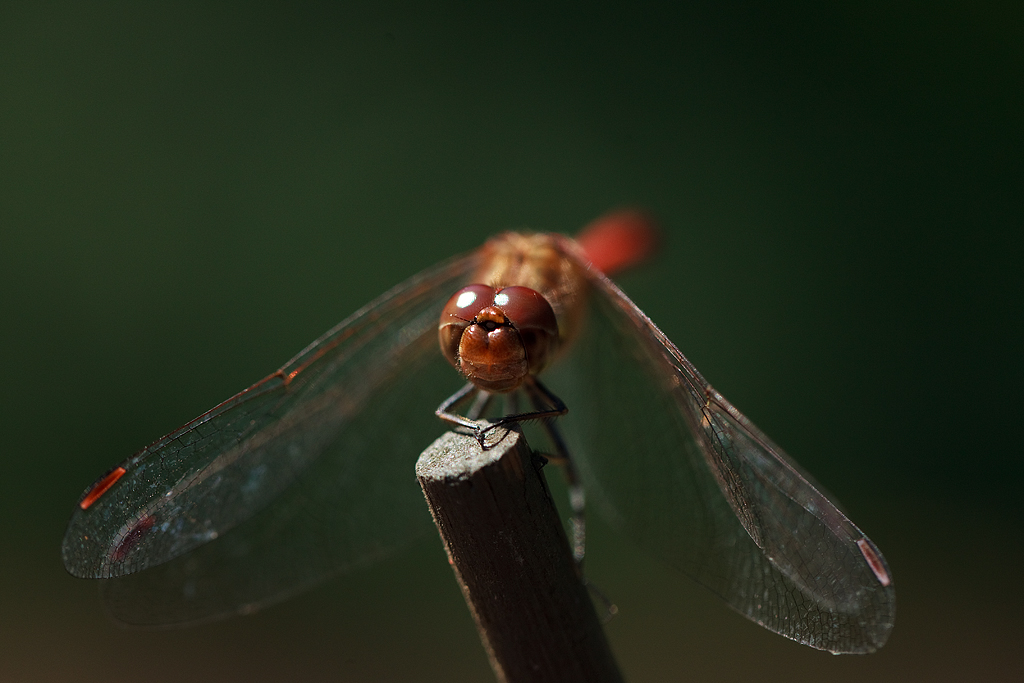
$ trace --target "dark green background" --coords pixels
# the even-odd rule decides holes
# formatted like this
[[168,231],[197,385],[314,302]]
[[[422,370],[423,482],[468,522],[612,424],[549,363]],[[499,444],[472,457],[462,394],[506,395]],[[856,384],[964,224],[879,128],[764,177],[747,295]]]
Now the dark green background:
[[276,368],[330,326],[399,280],[502,229],[522,227],[570,232],[612,206],[645,205],[664,221],[666,246],[654,264],[623,279],[625,288],[716,386],[825,484],[886,553],[896,578],[899,610],[890,644],[872,657],[831,657],[767,633],[597,526],[591,542],[590,571],[623,611],[607,630],[630,680],[1007,680],[1022,671],[1022,451],[1018,427],[1022,373],[1021,229],[1024,216],[1024,17],[1019,3],[927,3],[668,4],[661,8],[429,3],[429,8],[381,3],[35,3],[0,9],[0,434],[0,680],[491,680],[487,662],[438,542],[256,615],[180,631],[123,631],[109,624],[93,585],[66,576],[57,553],[65,522],[81,489],[110,465]]

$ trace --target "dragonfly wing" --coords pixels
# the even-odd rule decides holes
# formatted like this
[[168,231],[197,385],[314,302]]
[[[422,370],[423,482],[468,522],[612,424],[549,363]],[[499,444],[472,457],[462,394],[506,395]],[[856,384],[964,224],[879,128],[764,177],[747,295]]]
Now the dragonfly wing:
[[604,516],[638,543],[717,593],[739,612],[767,628],[799,642],[833,652],[870,652],[883,645],[893,625],[895,606],[891,575],[880,552],[789,458],[718,393],[712,389],[665,335],[608,279],[594,272],[587,324],[554,387],[570,407],[565,426],[580,453],[579,466],[590,499]]
[[61,549],[66,567],[75,576],[112,579],[103,588],[116,617],[132,623],[172,623],[202,619],[260,606],[344,569],[366,564],[431,528],[413,473],[415,457],[441,429],[431,409],[460,382],[436,349],[436,325],[442,306],[474,270],[478,258],[471,254],[435,267],[394,288],[323,336],[276,373],[125,461],[123,477],[85,508],[75,508]]

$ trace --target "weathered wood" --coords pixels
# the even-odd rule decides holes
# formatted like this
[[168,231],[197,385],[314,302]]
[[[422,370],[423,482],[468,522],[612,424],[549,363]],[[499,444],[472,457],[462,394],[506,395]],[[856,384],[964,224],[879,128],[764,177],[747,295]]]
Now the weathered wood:
[[447,550],[449,559],[472,613],[498,680],[510,683],[551,681],[560,683],[622,681],[588,592],[578,573],[561,521],[539,467],[521,432],[514,428],[494,446],[483,450],[473,437],[451,432],[445,434],[422,453],[415,470]]

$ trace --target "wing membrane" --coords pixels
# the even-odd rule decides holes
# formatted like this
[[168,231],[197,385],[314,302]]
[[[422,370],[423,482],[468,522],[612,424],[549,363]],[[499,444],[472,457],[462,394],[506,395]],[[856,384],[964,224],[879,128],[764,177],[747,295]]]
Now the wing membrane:
[[478,257],[467,256],[445,263],[403,283],[338,325],[274,374],[125,461],[123,477],[87,509],[76,508],[61,548],[66,568],[77,576],[114,579],[103,587],[116,617],[135,623],[171,623],[205,618],[260,605],[343,569],[371,561],[431,527],[412,471],[416,455],[440,430],[432,409],[459,381],[436,350],[436,321],[445,302],[473,271]]
[[819,487],[774,444],[710,386],[654,324],[608,279],[594,272],[588,324],[562,375],[565,386],[551,382],[572,410],[564,422],[580,452],[580,470],[592,502],[616,526],[641,545],[720,595],[736,610],[769,629],[806,645],[834,652],[870,652],[884,644],[894,620],[894,591],[884,559],[862,532],[819,491]]

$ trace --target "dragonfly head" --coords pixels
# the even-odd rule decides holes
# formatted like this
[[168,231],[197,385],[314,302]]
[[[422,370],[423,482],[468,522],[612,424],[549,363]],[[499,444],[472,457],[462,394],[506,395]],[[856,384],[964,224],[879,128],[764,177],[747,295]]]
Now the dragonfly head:
[[558,328],[554,312],[545,298],[535,290],[519,286],[493,288],[487,285],[475,284],[460,289],[448,302],[442,312],[439,324],[439,339],[442,352],[452,365],[477,386],[491,392],[508,392],[518,387],[528,375],[539,373],[553,354],[558,341]]

